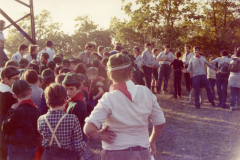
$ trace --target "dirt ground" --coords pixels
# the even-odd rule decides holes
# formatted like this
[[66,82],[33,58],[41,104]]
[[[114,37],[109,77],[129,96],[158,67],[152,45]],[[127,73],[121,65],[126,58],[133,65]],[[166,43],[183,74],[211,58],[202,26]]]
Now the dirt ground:
[[[240,160],[240,111],[232,111],[215,107],[213,108],[205,99],[204,103],[199,110],[192,105],[188,104],[188,100],[187,96],[183,96],[182,99],[177,100],[173,99],[169,99],[169,95],[158,95],[158,101],[166,117],[166,125],[161,135],[156,142],[157,148],[157,160]],[[100,160],[101,145],[100,141],[90,141],[91,160]],[[149,127],[150,133],[152,128],[150,124]]]

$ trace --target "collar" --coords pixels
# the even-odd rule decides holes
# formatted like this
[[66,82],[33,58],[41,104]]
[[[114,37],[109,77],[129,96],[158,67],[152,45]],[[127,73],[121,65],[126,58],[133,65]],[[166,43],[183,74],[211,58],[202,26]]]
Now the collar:
[[76,96],[68,100],[68,102],[65,107],[64,111],[67,112],[68,104],[69,102],[78,101],[79,100],[85,103],[86,105],[84,98],[84,96],[81,90]]
[[137,54],[136,57],[140,56],[140,54]]
[[2,93],[9,92],[13,94],[14,94],[12,91],[11,87],[5,84],[1,83],[0,84],[0,90]]
[[18,55],[22,57],[23,59],[23,56],[18,52],[15,54]]
[[37,107],[31,99],[27,99],[29,100],[24,100],[19,103],[19,105],[24,104],[29,104],[33,107],[37,108]]

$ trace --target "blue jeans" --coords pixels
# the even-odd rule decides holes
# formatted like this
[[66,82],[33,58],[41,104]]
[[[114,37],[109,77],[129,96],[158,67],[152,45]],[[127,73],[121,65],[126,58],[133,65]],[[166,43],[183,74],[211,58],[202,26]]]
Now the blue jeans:
[[37,149],[37,147],[29,148],[21,148],[14,146],[10,144],[8,144],[8,152],[9,160],[34,160],[36,155]]
[[218,74],[217,73],[217,78],[216,83],[217,87],[217,91],[219,99],[219,103],[221,107],[224,107],[226,104],[227,94],[228,80],[229,76],[221,76]]
[[240,88],[234,87],[230,87],[231,94],[230,99],[231,103],[231,107],[233,107],[234,108],[236,104],[236,100],[237,100],[237,104],[239,107],[240,103]]
[[216,82],[216,79],[209,78],[208,81],[209,79],[210,88],[213,94],[213,95],[214,100],[216,96],[215,95],[215,90],[214,90]]
[[169,64],[161,64],[160,70],[159,73],[159,80],[158,84],[159,90],[161,90],[162,82],[164,78],[164,83],[163,90],[166,91],[168,86],[168,82],[171,72],[171,66],[170,68]]
[[210,88],[209,82],[206,75],[200,75],[193,77],[192,81],[192,85],[195,91],[195,106],[196,108],[200,108],[199,95],[200,91],[200,87],[203,86],[206,90],[209,102],[212,103],[213,101],[213,95]]

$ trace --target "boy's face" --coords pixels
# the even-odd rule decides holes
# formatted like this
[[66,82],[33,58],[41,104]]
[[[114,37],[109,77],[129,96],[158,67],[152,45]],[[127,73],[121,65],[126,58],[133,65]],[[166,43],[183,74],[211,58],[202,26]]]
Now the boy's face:
[[45,60],[44,59],[43,55],[41,55],[40,58],[41,61]]
[[74,71],[75,65],[74,63],[70,63],[69,69],[72,71],[73,69]]
[[33,53],[33,54],[37,55],[39,51],[39,49],[37,47]]
[[21,54],[24,54],[28,52],[28,48],[24,48],[26,49],[20,51]]
[[151,51],[151,46],[148,46],[146,47],[148,51]]
[[93,81],[97,76],[95,76],[91,74],[86,74],[89,80]]
[[190,52],[190,48],[189,47],[185,47],[185,51],[188,52]]
[[10,77],[10,78],[9,80],[6,76],[3,80],[6,85],[7,85],[11,87],[13,83],[14,84],[18,79],[19,81],[20,77],[19,75],[17,75]]
[[86,51],[87,54],[91,54],[93,50],[93,48],[87,48]]
[[155,51],[154,54],[156,56],[158,56],[158,51]]
[[78,89],[74,86],[65,86],[64,84],[65,90],[66,88],[68,98],[73,98],[81,91],[81,87],[78,88]]
[[170,52],[170,48],[165,48],[166,53],[167,52]]
[[195,49],[195,54],[198,55],[199,55],[200,51],[199,53],[199,49]]

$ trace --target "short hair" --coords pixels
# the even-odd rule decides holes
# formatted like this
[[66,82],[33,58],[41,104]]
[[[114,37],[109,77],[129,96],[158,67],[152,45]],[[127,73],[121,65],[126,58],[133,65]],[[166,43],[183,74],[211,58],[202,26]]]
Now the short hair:
[[22,45],[19,45],[18,51],[25,50],[27,47],[28,49],[28,46],[24,44],[20,44]]
[[65,68],[66,66],[69,67],[70,66],[70,62],[69,59],[63,59],[62,64]]
[[62,63],[62,58],[60,54],[56,54],[53,59],[54,62],[57,63]]
[[21,58],[19,61],[20,68],[22,69],[26,68],[29,63],[29,61],[25,58]]
[[166,48],[170,48],[170,45],[166,44],[164,46],[165,50]]
[[181,57],[182,53],[180,51],[176,51],[175,53],[176,57],[179,57],[177,58]]
[[76,65],[83,62],[82,61],[82,60],[78,58],[76,58],[75,61]]
[[109,74],[110,78],[118,82],[124,82],[128,80],[129,78],[129,76],[132,70],[132,66],[130,66],[128,67],[123,69],[112,71],[109,72]]
[[[13,60],[10,60],[5,63],[5,67],[7,67],[11,66],[16,67],[17,63],[18,65],[19,63]],[[20,66],[20,65],[19,64],[19,66]]]
[[141,52],[139,47],[134,47],[135,51],[136,49],[138,53],[142,53]]
[[81,84],[80,80],[79,83],[69,84],[63,84],[64,87],[72,87],[72,86],[77,88],[78,90],[80,88]]
[[102,64],[106,66],[107,63],[109,59],[108,58],[104,58],[102,61]]
[[228,52],[226,50],[222,50],[221,53],[222,56],[228,56]]
[[151,51],[154,53],[159,50],[156,48],[155,48]]
[[57,75],[55,79],[55,83],[60,84],[62,84],[62,82],[64,79],[66,75],[67,74],[61,74]]
[[236,55],[236,57],[240,57],[240,50],[237,50]]
[[98,68],[100,64],[100,62],[99,61],[95,59],[95,60],[92,61],[92,66]]
[[47,41],[46,44],[46,46],[51,47],[53,44],[53,42],[51,41]]
[[67,92],[65,88],[61,85],[57,84],[52,84],[46,88],[44,92],[44,95],[46,100],[47,106],[53,108],[64,105],[65,100],[66,102],[67,96]]
[[44,52],[41,54],[45,60],[48,60],[49,58],[49,54],[46,52]]
[[145,47],[152,46],[151,43],[145,43]]
[[31,88],[28,88],[27,90],[22,93],[17,95],[18,98],[23,98],[27,97],[30,93],[29,93],[31,90]]
[[200,52],[200,47],[199,46],[195,46],[194,49],[195,50],[197,50],[197,48]]
[[103,52],[103,56],[110,57],[110,53],[109,52],[105,52],[104,54]]
[[190,50],[190,46],[188,45],[186,45],[185,48],[189,48]]
[[99,54],[105,47],[103,46],[99,46],[98,49]]
[[56,66],[54,70],[55,74],[58,75],[60,70],[64,67],[60,65],[58,66]]
[[95,67],[90,67],[86,72],[86,74],[90,74],[96,76],[98,76],[98,69]]
[[118,45],[114,47],[115,50],[120,51],[122,50],[122,47]]
[[55,67],[56,67],[56,63],[54,61],[50,61],[47,63],[47,67],[54,71]]
[[86,68],[84,64],[83,63],[79,63],[79,64],[75,66],[74,71],[76,74],[80,73],[85,75],[86,73]]
[[5,24],[5,21],[4,20],[0,20],[0,30],[1,32],[4,28],[3,29],[3,24]]
[[93,44],[90,42],[89,42],[85,45],[85,49],[92,48],[93,48]]
[[69,68],[66,67],[62,68],[59,72],[59,74],[71,72],[71,70]]
[[94,55],[92,56],[99,56],[98,53],[94,52],[90,54]]
[[71,57],[73,58],[69,58],[69,63],[72,64],[70,63],[76,64],[75,59],[76,58]]
[[38,82],[38,74],[35,70],[31,69],[29,69],[25,72],[24,77],[24,79],[30,84],[34,84]]
[[128,55],[129,53],[127,51],[123,51],[122,54]]
[[32,54],[38,47],[38,45],[30,45],[29,48],[29,52]]

